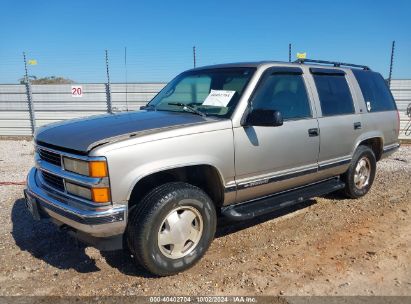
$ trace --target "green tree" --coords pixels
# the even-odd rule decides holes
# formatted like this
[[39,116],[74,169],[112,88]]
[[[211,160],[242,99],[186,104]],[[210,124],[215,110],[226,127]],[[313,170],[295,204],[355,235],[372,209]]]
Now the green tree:
[[[61,77],[52,76],[39,78],[33,75],[30,75],[29,77],[29,81],[33,84],[69,84],[76,83],[72,80],[67,78]],[[25,79],[24,77],[20,79],[19,80],[20,84],[25,84]]]

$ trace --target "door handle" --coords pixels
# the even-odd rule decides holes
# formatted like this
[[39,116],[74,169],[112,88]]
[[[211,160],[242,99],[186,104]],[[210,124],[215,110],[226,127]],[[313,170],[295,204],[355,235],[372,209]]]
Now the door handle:
[[319,135],[319,129],[317,128],[310,128],[312,129],[308,129],[309,138],[310,137],[314,137]]
[[361,123],[362,122],[356,122],[355,121],[354,126],[355,131],[357,129],[361,129],[362,128]]

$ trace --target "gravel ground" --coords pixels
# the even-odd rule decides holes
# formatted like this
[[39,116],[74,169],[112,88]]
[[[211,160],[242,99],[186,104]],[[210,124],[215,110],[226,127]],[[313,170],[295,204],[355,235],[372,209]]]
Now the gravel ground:
[[293,208],[243,223],[220,223],[216,239],[206,255],[194,268],[172,277],[154,278],[132,263],[131,258],[121,252],[100,252],[95,249],[78,244],[66,234],[60,232],[50,223],[33,221],[25,209],[22,193],[24,185],[4,185],[4,182],[22,182],[33,163],[33,147],[31,141],[18,141],[0,140],[0,195],[1,199],[0,224],[0,295],[234,295],[411,295],[411,146],[404,146],[389,158],[378,163],[378,172],[372,189],[366,197],[358,200],[349,200],[334,194],[314,199]]

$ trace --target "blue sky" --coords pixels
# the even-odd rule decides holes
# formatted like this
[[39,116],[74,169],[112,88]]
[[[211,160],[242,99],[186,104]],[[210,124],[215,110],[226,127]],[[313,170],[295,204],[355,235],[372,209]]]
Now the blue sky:
[[127,47],[127,81],[168,81],[177,73],[192,67],[192,45],[197,46],[197,65],[252,60],[288,60],[288,43],[293,43],[293,59],[297,52],[307,52],[308,58],[342,61],[368,65],[386,77],[388,73],[391,42],[396,39],[396,51],[393,78],[411,78],[411,1],[367,1],[315,1],[210,0],[202,1],[187,0],[113,1],[27,1],[3,0],[1,4],[0,23],[0,83],[14,83],[25,73],[21,53],[26,50],[29,59],[37,59],[38,65],[29,67],[29,74],[40,77],[53,75],[67,77],[79,82],[105,82],[104,49],[109,51],[111,77],[113,82],[125,82],[124,47]]

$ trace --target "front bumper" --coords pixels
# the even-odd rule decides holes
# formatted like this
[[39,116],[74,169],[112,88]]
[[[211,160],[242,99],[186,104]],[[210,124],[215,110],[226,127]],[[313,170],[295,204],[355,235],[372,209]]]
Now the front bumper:
[[65,228],[65,229],[78,234],[80,239],[95,238],[111,238],[121,236],[125,231],[127,220],[127,205],[117,205],[101,208],[101,210],[84,206],[84,209],[80,208],[81,205],[69,198],[57,195],[43,189],[37,176],[38,169],[32,168],[27,177],[27,187],[24,192],[27,201],[27,205],[34,218],[39,218],[50,217],[57,225]]

